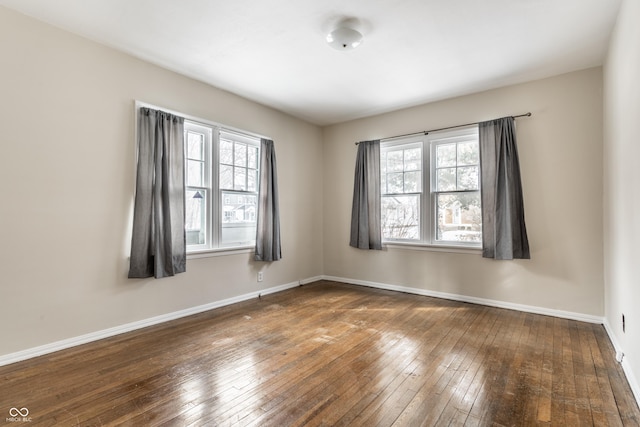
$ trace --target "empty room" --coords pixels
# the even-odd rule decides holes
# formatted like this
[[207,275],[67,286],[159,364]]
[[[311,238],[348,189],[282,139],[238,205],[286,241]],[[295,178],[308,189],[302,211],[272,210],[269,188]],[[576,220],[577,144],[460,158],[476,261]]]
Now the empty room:
[[261,426],[640,426],[640,227],[640,143],[640,2],[636,0],[460,0],[352,1],[0,0],[0,304],[0,425]]

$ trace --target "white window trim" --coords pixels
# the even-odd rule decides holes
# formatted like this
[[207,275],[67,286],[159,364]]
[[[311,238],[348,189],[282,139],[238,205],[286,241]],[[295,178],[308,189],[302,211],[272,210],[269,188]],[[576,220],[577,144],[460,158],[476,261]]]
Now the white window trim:
[[242,246],[240,247],[210,248],[208,249],[193,251],[189,251],[187,254],[187,260],[191,259],[195,259],[215,257],[232,255],[241,254],[255,254],[255,246]]
[[[433,160],[434,142],[445,140],[455,141],[463,138],[473,133],[478,134],[478,125],[470,125],[470,126],[453,130],[434,132],[427,135],[423,135],[395,138],[381,143],[381,149],[407,145],[418,142],[422,144],[422,193],[420,197],[420,240],[394,239],[383,239],[382,244],[384,248],[396,250],[411,250],[441,252],[468,254],[477,254],[482,253],[482,244],[457,243],[451,242],[437,243],[435,239],[437,225],[434,218],[435,212],[435,194],[432,190],[432,184],[435,180],[435,169],[432,164]],[[423,200],[428,197],[428,201]]]
[[382,243],[384,248],[396,250],[410,250],[417,251],[438,252],[468,254],[482,254],[482,247],[473,247],[453,245],[429,245],[422,243],[418,243],[399,241],[386,241]]

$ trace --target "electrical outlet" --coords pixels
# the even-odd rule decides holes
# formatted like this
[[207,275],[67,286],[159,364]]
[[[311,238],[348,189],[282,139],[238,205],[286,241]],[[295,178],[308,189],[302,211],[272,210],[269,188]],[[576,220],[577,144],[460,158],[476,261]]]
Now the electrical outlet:
[[263,272],[259,271],[261,272],[258,272],[257,276],[257,280],[258,282],[262,282],[263,280]]
[[624,334],[626,331],[626,327],[625,316],[626,315],[622,314],[622,330]]

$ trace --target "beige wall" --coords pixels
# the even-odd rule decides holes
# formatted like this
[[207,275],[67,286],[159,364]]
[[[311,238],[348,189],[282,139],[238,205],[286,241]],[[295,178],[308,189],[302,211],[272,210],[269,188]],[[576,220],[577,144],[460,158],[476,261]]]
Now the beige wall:
[[[640,28],[640,2],[633,0],[623,0],[604,70],[605,105],[604,110],[605,123],[604,144],[604,243],[606,320],[607,326],[625,357],[623,363],[638,400],[640,400],[640,292],[640,88]],[[626,320],[626,333],[622,332],[621,317],[624,312]]]
[[[547,79],[471,95],[324,128],[324,262],[325,275],[488,299],[603,317],[602,200],[602,79],[601,67]],[[517,120],[517,132],[525,201],[526,219],[532,253],[532,260],[498,261],[484,259],[478,254],[462,254],[390,249],[381,252],[356,250],[348,246],[353,176],[357,141],[519,114],[531,111],[534,116]]]
[[[154,66],[0,7],[0,198],[0,356],[6,354],[295,281],[322,274],[322,198],[318,197],[322,183],[322,130],[284,114]],[[126,279],[134,182],[134,99],[272,137],[276,144],[282,215],[283,260],[265,267],[265,282],[256,283],[256,270],[265,264],[251,262],[249,254],[189,260],[187,273],[161,280],[130,280]]]

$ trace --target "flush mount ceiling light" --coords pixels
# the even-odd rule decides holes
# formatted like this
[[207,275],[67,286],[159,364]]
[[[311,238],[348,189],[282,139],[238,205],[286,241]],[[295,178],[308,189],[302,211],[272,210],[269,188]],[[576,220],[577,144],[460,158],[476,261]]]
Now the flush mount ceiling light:
[[328,34],[326,38],[327,43],[332,47],[337,50],[345,51],[354,49],[362,43],[363,37],[361,33],[351,28],[344,26],[340,26]]

